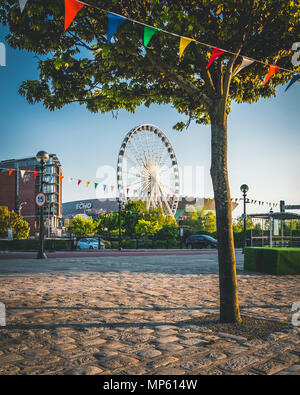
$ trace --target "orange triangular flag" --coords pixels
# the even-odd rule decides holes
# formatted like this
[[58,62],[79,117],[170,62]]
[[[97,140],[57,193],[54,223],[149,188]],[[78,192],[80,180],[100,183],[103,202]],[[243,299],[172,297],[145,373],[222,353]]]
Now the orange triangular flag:
[[280,70],[280,67],[274,65],[270,65],[269,71],[265,79],[263,86],[265,86],[269,80],[276,72]]
[[64,176],[60,176],[59,179],[60,182],[63,180]]
[[65,0],[65,31],[66,31],[76,16],[79,11],[84,7],[84,4],[76,0]]
[[89,187],[90,183],[88,180],[86,183],[86,187]]
[[196,40],[185,37],[182,36],[180,39],[180,44],[179,59],[181,60],[183,54],[188,45],[192,42]]
[[11,169],[9,171],[9,177],[13,172],[15,170]]

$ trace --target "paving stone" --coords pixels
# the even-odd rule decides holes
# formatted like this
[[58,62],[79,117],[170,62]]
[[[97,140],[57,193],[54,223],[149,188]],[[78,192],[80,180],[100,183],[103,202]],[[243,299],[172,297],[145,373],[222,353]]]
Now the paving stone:
[[225,349],[226,354],[231,355],[236,355],[242,353],[249,350],[247,349],[249,348],[238,346],[234,347],[227,348],[226,351]]
[[139,360],[137,359],[125,356],[115,356],[117,357],[107,358],[99,360],[99,363],[101,367],[112,370],[112,369],[116,369],[121,368],[125,366],[131,365],[135,365],[139,363]]
[[217,367],[225,370],[231,372],[237,372],[242,370],[252,365],[256,362],[258,361],[258,359],[252,355],[247,355],[228,360],[221,364],[217,366]]
[[246,342],[248,339],[244,337],[240,336],[238,336],[226,333],[220,332],[217,335],[220,337],[226,338],[237,341],[242,342]]
[[2,366],[6,364],[19,362],[20,361],[24,360],[24,356],[23,356],[16,354],[5,354],[0,356],[0,366]]
[[288,364],[284,362],[281,362],[277,360],[272,359],[266,362],[255,366],[255,370],[257,370],[263,373],[264,374],[269,375],[274,374],[282,370],[288,366]]
[[170,352],[180,351],[180,350],[184,349],[184,347],[176,343],[170,343],[166,344],[159,344],[158,347],[159,350]]
[[186,373],[185,371],[177,368],[163,368],[165,369],[158,370],[153,374],[158,375],[162,375],[166,376],[171,375],[169,376],[184,375]]
[[86,348],[87,347],[98,346],[103,344],[106,343],[106,340],[101,338],[97,338],[95,339],[86,341],[81,343],[82,346]]
[[177,338],[179,337],[172,336],[168,336],[166,337],[160,337],[156,339],[156,342],[160,344],[165,344],[175,342],[181,339]]
[[98,359],[103,358],[113,357],[118,355],[118,352],[116,351],[112,351],[106,350],[108,351],[100,351],[93,355]]
[[147,350],[139,352],[138,355],[139,356],[143,358],[149,359],[152,358],[162,355],[162,354],[159,350],[153,349],[147,349]]
[[209,369],[205,371],[205,375],[211,375],[215,376],[220,375],[224,375],[225,373],[220,370],[219,370],[215,368],[211,368],[213,369]]
[[193,358],[193,359],[180,364],[180,366],[181,368],[193,371],[197,371],[201,369],[209,367],[212,363],[212,360],[208,358],[203,358],[199,359]]
[[68,375],[97,375],[102,373],[103,371],[102,369],[96,366],[84,366],[86,367],[82,367],[74,369],[71,370],[66,373]]
[[286,352],[284,353],[275,354],[273,358],[279,360],[283,362],[287,362],[294,363],[299,361],[299,358],[295,355],[288,352]]
[[297,364],[293,365],[289,367],[286,369],[284,370],[287,372],[297,372],[299,371],[300,373],[300,364]]
[[200,337],[204,335],[200,333],[190,332],[185,332],[187,333],[182,333],[181,336],[187,339]]
[[208,354],[207,357],[208,358],[214,361],[223,359],[227,357],[227,355],[223,353],[219,352],[212,352]]
[[59,351],[67,351],[72,350],[77,348],[78,347],[74,344],[67,343],[65,344],[58,344],[53,346],[53,349]]
[[153,334],[154,332],[154,330],[145,328],[143,329],[139,329],[134,331],[134,333],[138,334],[139,335],[146,335]]
[[193,338],[189,339],[182,340],[179,342],[181,345],[188,346],[196,346],[194,345],[201,346],[205,346],[209,344],[209,342],[206,342],[198,338]]
[[174,362],[178,361],[178,358],[171,356],[167,357],[165,357],[161,359],[148,363],[148,366],[153,368],[157,368],[168,365],[169,364],[176,363]]

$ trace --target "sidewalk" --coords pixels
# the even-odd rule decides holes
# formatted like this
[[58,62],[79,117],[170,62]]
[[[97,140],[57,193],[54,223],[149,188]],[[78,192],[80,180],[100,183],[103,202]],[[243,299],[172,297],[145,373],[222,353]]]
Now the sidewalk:
[[[146,256],[126,257],[50,259],[38,265],[36,260],[9,260],[0,262],[0,276],[1,280],[0,301],[6,304],[7,312],[7,327],[0,327],[0,374],[148,374],[152,375],[161,374],[252,374],[300,374],[300,328],[284,329],[259,339],[250,339],[198,326],[186,321],[218,311],[218,279],[216,254],[185,256]],[[242,255],[237,253],[240,306],[243,314],[291,322],[291,305],[300,300],[299,289],[299,276],[284,276],[280,277],[246,273],[242,271]]]

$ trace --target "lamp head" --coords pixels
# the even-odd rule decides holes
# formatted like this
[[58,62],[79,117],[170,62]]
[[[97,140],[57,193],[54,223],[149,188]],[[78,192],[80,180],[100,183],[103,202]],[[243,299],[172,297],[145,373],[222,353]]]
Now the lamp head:
[[246,184],[243,184],[240,188],[241,192],[246,193],[248,192],[249,188]]
[[36,160],[39,162],[41,162],[46,163],[49,159],[49,154],[45,151],[39,151],[36,156]]

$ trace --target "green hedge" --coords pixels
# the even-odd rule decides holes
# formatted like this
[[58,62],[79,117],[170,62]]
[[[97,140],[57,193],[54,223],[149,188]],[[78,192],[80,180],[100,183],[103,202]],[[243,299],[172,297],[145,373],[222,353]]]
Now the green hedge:
[[248,271],[255,272],[265,273],[275,275],[300,275],[300,249],[274,248],[258,248],[246,247],[245,252],[244,269]]
[[[4,240],[0,240],[0,251],[37,251],[39,247],[39,239],[22,239],[20,240],[10,240],[12,241]],[[53,241],[49,240],[45,240],[45,250],[55,250],[60,251],[65,250],[69,250],[73,248],[73,240],[55,240]]]

